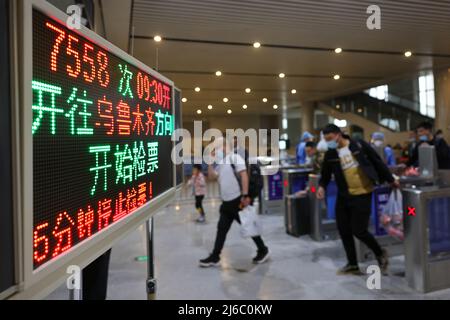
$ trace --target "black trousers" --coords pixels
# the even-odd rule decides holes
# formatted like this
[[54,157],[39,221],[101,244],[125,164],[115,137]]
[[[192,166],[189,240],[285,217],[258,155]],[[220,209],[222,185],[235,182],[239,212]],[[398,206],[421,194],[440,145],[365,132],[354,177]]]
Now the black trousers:
[[107,287],[110,257],[111,249],[110,249],[87,266],[83,269],[82,276],[82,282],[83,300],[106,300],[107,292]]
[[200,215],[204,216],[205,214],[202,204],[203,198],[204,200],[204,195],[196,195],[195,198],[195,206],[197,210],[200,214]]
[[382,249],[372,234],[368,230],[369,221],[371,213],[371,207],[372,193],[368,194],[355,196],[338,196],[336,203],[336,220],[338,229],[347,257],[349,265],[357,265],[357,258],[354,240],[353,236],[354,236],[365,244],[374,252],[375,256],[380,256],[382,253]]
[[[234,220],[236,220],[240,225],[240,220],[238,212],[240,211],[239,205],[241,201],[240,197],[231,201],[224,201],[220,208],[220,216],[219,221],[217,227],[217,233],[213,252],[212,254],[217,257],[219,256],[223,248],[226,238],[226,236]],[[263,251],[267,249],[261,237],[257,236],[258,237],[252,237],[252,239],[255,243],[257,247],[258,251]]]

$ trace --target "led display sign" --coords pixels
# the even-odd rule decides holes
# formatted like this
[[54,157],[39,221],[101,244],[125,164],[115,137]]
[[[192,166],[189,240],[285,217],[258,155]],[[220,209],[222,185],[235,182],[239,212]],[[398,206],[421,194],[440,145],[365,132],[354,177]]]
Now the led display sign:
[[33,169],[33,265],[35,269],[72,250],[78,244],[105,230],[118,221],[132,215],[155,197],[173,187],[173,167],[170,155],[172,144],[171,137],[175,124],[173,109],[173,86],[165,82],[115,54],[80,33],[74,31],[38,10],[33,8],[33,36],[32,106],[28,107],[32,115]]

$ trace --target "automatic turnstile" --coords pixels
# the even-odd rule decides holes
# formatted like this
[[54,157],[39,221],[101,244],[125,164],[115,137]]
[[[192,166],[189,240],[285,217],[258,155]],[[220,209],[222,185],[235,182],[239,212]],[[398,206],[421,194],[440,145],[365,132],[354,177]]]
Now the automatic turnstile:
[[309,199],[307,195],[286,195],[285,198],[285,204],[286,208],[285,213],[285,224],[286,232],[291,235],[297,237],[304,235],[309,234],[310,230],[310,220]]
[[319,183],[320,175],[310,174],[309,177],[309,191],[308,196],[309,196],[310,220],[311,225],[310,234],[311,238],[316,241],[320,241],[332,239],[336,239],[338,236],[335,219],[335,211],[334,211],[337,193],[337,188],[335,182],[332,180],[327,188],[326,197],[323,201],[316,198],[316,192],[319,187]]
[[283,207],[283,212],[287,212],[288,208],[287,207],[287,202],[286,197],[294,194],[300,191],[307,189],[308,183],[309,175],[312,171],[311,169],[297,168],[291,168],[287,169],[282,169],[283,183],[283,192],[284,196]]
[[404,242],[405,250],[405,268],[406,279],[410,287],[424,293],[441,289],[450,288],[450,187],[428,186],[430,187],[408,188],[403,190],[404,214],[404,228],[405,238]]
[[283,214],[283,180],[282,173],[279,166],[262,166],[261,169],[261,174],[263,178],[263,188],[261,194],[261,206],[260,213],[265,214]]

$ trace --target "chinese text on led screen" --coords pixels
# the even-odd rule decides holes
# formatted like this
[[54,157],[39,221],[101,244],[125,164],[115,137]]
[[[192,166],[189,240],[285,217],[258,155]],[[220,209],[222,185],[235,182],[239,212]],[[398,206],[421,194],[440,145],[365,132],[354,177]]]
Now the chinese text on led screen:
[[171,136],[174,129],[174,119],[172,111],[172,86],[154,77],[85,37],[75,32],[35,9],[33,13],[33,77],[32,82],[33,102],[30,109],[32,113],[33,157],[33,259],[36,268],[51,260],[135,211],[153,198],[172,187]]

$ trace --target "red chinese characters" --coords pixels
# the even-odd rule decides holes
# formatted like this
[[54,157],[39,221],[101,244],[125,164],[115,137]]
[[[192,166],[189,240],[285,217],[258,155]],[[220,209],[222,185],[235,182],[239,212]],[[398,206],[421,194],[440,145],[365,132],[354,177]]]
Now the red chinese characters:
[[47,221],[37,224],[33,233],[33,259],[36,264],[40,264],[52,258],[56,257],[72,248],[73,244],[87,239],[99,231],[103,230],[113,223],[122,219],[147,203],[153,196],[152,182],[144,182],[123,192],[119,192],[116,199],[106,199],[100,200],[95,208],[90,205],[80,209],[72,214],[66,211],[58,213],[55,221]]
[[156,104],[160,106],[165,109],[170,109],[171,103],[171,88],[165,84],[162,83],[156,80],[150,80],[148,76],[143,74],[139,72],[136,78],[136,86],[137,92],[139,99]]

